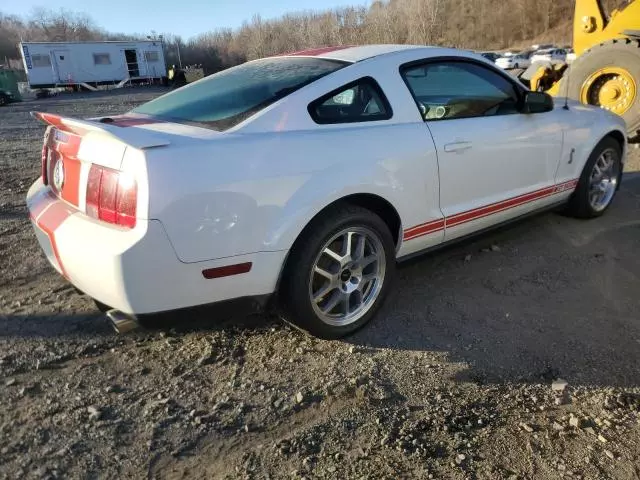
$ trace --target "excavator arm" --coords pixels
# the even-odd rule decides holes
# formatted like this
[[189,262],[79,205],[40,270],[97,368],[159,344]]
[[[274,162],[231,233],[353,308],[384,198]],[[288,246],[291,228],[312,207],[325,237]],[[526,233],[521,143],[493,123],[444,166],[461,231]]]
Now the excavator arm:
[[633,36],[640,35],[639,27],[640,17],[640,0],[633,0],[623,7],[612,11],[608,18],[602,4],[601,0],[576,0],[573,30],[573,47],[576,55],[580,55],[586,50],[593,46],[614,38],[625,36],[627,31]]

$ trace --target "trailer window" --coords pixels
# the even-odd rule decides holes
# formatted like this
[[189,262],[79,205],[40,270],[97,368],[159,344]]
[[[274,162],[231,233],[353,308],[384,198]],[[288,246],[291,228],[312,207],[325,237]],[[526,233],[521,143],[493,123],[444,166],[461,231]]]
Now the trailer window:
[[31,55],[31,59],[33,67],[50,67],[51,65],[51,60],[49,55],[37,54]]
[[146,51],[144,52],[145,60],[148,62],[156,62],[159,60],[159,56],[157,51]]
[[97,53],[93,54],[94,64],[95,65],[107,65],[111,64],[110,55],[111,54],[105,53]]
[[346,66],[348,62],[308,57],[276,57],[249,62],[223,71],[205,78],[153,100],[136,108],[132,112],[156,117],[170,121],[199,125],[217,130],[226,130],[238,124],[277,101],[320,78]]

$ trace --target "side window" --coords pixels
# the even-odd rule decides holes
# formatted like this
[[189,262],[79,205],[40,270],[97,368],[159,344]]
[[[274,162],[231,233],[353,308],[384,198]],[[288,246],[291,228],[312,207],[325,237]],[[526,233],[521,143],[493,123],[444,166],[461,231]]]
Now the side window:
[[93,56],[94,61],[94,65],[106,65],[111,64],[110,55],[107,53],[94,53]]
[[308,107],[309,113],[314,121],[319,124],[351,123],[386,120],[392,117],[392,110],[380,87],[372,77],[364,77],[331,92],[312,102]]
[[31,59],[33,67],[50,67],[51,65],[51,60],[49,55],[37,54],[31,55]]
[[519,113],[519,99],[515,86],[500,74],[480,65],[464,61],[443,61],[402,68],[401,73],[407,85],[411,91],[424,119],[428,121],[512,114]]

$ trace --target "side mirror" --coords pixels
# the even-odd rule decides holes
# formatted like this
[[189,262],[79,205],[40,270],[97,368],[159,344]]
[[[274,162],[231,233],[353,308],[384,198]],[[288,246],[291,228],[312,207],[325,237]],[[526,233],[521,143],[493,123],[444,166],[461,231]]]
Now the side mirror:
[[531,114],[548,112],[553,110],[554,106],[553,98],[549,94],[542,92],[530,91],[525,93],[522,109],[522,113]]

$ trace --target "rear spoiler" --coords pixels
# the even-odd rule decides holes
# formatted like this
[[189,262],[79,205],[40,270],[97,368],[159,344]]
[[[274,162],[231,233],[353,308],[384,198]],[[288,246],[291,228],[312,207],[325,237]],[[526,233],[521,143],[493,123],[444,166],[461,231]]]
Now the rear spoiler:
[[82,120],[44,112],[31,112],[32,116],[45,124],[53,126],[60,130],[82,136],[91,132],[99,132],[122,142],[134,148],[141,149],[164,146],[171,144],[167,139],[153,132],[147,130],[136,128],[124,128],[108,123],[104,123],[94,120]]

